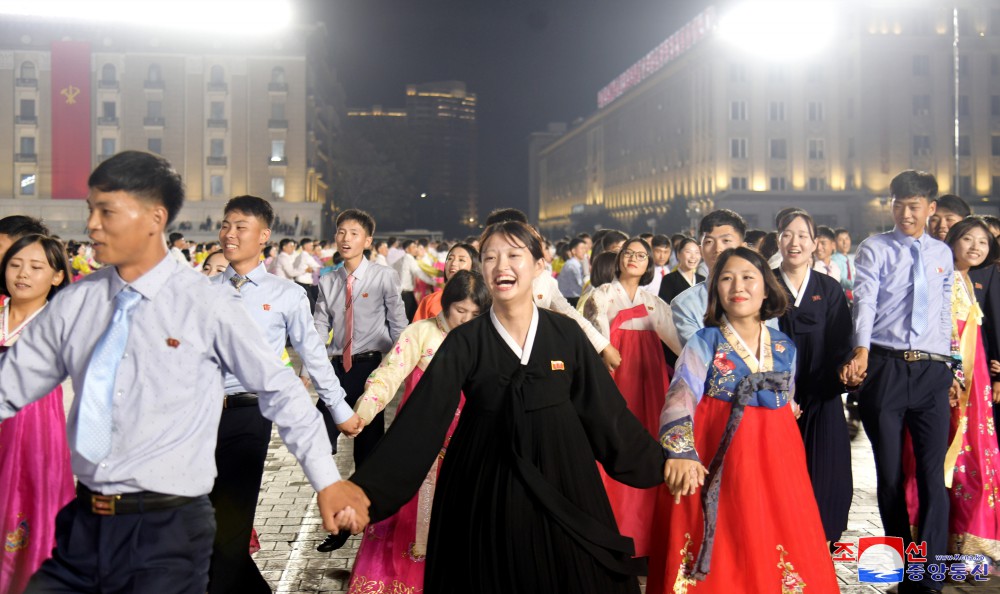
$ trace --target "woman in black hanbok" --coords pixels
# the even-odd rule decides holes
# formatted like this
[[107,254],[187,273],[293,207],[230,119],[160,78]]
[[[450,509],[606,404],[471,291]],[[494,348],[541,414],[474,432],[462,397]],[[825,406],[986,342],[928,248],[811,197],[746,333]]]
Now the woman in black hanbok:
[[808,467],[827,540],[835,543],[846,529],[853,491],[850,439],[841,396],[844,388],[836,372],[851,351],[852,321],[844,291],[837,281],[825,275],[811,271],[812,254],[815,249],[815,227],[811,216],[801,210],[789,214],[779,222],[779,242],[783,263],[775,271],[794,304],[779,320],[780,329],[795,341],[798,352],[796,387],[796,399],[803,412],[798,421],[805,447]]
[[371,521],[384,519],[413,496],[440,448],[462,392],[467,401],[442,463],[431,515],[425,583],[425,593],[521,594],[563,592],[603,594],[639,593],[636,575],[644,573],[643,563],[633,557],[633,541],[620,535],[595,460],[614,478],[635,487],[658,487],[664,480],[664,458],[661,448],[626,407],[625,402],[596,352],[573,320],[534,307],[530,283],[544,268],[538,235],[524,224],[509,222],[488,227],[481,242],[484,277],[495,301],[490,312],[451,331],[393,425],[351,481],[361,486],[371,501]]

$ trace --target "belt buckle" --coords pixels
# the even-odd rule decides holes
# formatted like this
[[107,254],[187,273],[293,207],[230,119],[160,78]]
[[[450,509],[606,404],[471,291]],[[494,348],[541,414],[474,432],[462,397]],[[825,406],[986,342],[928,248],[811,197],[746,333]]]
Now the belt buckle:
[[921,355],[920,351],[906,350],[908,351],[904,351],[903,356],[904,360],[908,362],[913,362],[921,360],[920,354]]
[[228,408],[228,401],[229,395],[224,395],[223,407],[224,409]]
[[111,516],[115,515],[116,511],[115,508],[117,499],[120,499],[120,495],[111,495],[91,494],[91,512],[96,515]]

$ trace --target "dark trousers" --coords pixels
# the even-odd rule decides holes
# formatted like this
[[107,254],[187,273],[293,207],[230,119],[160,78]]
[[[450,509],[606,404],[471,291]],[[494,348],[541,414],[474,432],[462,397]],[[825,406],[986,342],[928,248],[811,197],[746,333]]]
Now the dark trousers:
[[412,322],[418,307],[414,292],[412,291],[402,291],[401,296],[407,321]]
[[[905,497],[902,458],[904,428],[908,430],[912,440],[916,465],[916,478],[920,503],[918,541],[927,543],[928,564],[937,562],[934,555],[945,555],[948,543],[949,500],[944,481],[944,462],[948,444],[950,413],[948,394],[952,381],[951,371],[945,363],[924,361],[911,363],[872,352],[869,358],[868,375],[859,395],[861,419],[873,449],[877,475],[877,496],[881,518],[886,536],[902,537],[907,545],[912,541]],[[923,584],[940,590],[941,585],[925,577]]]
[[204,594],[207,585],[210,554],[215,530],[214,514],[208,498],[203,496],[191,503],[174,508],[134,514],[103,516],[91,514],[88,503],[75,499],[61,509],[56,518],[56,544],[52,558],[46,560],[31,579],[26,589],[28,593],[109,593]]
[[567,302],[573,307],[576,308],[580,298],[579,296],[575,297],[566,297]]
[[260,573],[248,551],[271,432],[271,422],[264,418],[258,406],[223,409],[220,421],[216,451],[216,462],[218,473],[210,498],[215,510],[217,529],[213,547],[208,591],[213,594],[234,593],[271,593],[271,588]]
[[318,295],[318,285],[314,284],[308,284],[300,283],[296,281],[296,284],[303,288],[306,292],[309,301],[310,307],[311,312],[315,310],[315,306]]
[[[353,407],[364,391],[365,382],[368,377],[380,364],[379,359],[358,360],[353,363],[350,372],[345,372],[341,361],[335,358],[332,362],[336,374],[346,394],[346,402]],[[374,448],[385,432],[384,413],[380,412],[363,430],[353,441],[355,467],[358,469]],[[340,435],[332,416],[322,400],[318,400],[317,407],[323,416],[334,455],[337,450],[337,440]]]

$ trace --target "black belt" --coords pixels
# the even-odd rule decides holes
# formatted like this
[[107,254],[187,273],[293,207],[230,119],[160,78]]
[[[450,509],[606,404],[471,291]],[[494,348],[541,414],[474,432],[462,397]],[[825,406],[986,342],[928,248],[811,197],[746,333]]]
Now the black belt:
[[911,363],[921,361],[930,361],[946,363],[952,363],[954,359],[948,356],[916,350],[898,350],[890,349],[872,344],[871,349],[872,353],[884,356],[901,359]]
[[[377,351],[362,352],[364,353],[353,354],[351,357],[352,362],[375,360],[381,360],[382,356],[382,353]],[[331,361],[339,362],[343,361],[343,355],[335,355],[331,357]]]
[[224,396],[224,409],[226,408],[249,407],[258,405],[258,397],[256,393],[244,392],[240,392],[240,393],[228,394]]
[[99,494],[92,491],[82,483],[77,483],[77,497],[83,508],[96,515],[110,516],[124,514],[135,514],[179,507],[196,501],[198,497],[191,497],[148,492],[106,495]]

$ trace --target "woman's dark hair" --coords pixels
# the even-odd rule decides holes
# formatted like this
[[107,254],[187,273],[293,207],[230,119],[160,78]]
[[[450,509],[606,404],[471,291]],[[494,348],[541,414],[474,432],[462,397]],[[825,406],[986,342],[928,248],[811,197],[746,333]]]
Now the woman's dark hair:
[[39,243],[43,249],[49,266],[57,272],[63,272],[63,279],[58,285],[54,285],[50,288],[47,299],[51,300],[57,292],[70,283],[72,276],[72,272],[63,245],[59,240],[39,234],[30,234],[22,237],[12,244],[0,262],[0,294],[10,297],[10,293],[6,284],[6,273],[10,260],[20,251],[32,244]]
[[779,250],[778,233],[773,231],[767,233],[761,241],[758,247],[758,250],[764,258],[770,260]]
[[639,281],[640,286],[648,285],[653,279],[655,268],[652,257],[652,250],[649,244],[644,240],[639,237],[634,237],[627,240],[622,249],[616,254],[615,277],[620,278],[625,251],[633,244],[640,244],[647,256],[646,261],[647,267]]
[[590,278],[591,286],[595,289],[605,284],[612,282],[616,276],[617,265],[618,261],[618,254],[610,252],[604,252],[595,257],[592,265]]
[[785,213],[778,221],[777,230],[779,234],[783,233],[785,230],[795,219],[800,218],[805,222],[809,230],[811,239],[816,239],[817,231],[814,221],[810,214],[804,210],[798,209],[792,209]]
[[720,255],[711,273],[708,295],[707,310],[704,319],[704,325],[718,327],[722,325],[722,318],[725,313],[718,295],[718,284],[721,273],[729,259],[737,257],[747,260],[756,267],[761,274],[765,285],[766,295],[762,304],[760,315],[762,321],[781,316],[788,309],[788,298],[784,290],[761,254],[745,246],[727,249]]
[[263,256],[266,258],[273,257],[274,253],[275,247],[274,245],[266,245],[263,251]]
[[744,238],[744,242],[749,246],[755,246],[765,237],[767,232],[763,230],[759,229],[749,229],[746,233]]
[[[468,244],[464,243],[457,243],[448,250],[445,260],[445,273],[447,273],[447,260],[455,250],[460,249],[466,251],[472,263],[472,272],[481,273],[481,265],[479,252],[475,248]],[[445,278],[446,284],[450,279]]]
[[482,313],[491,306],[492,298],[482,275],[478,272],[464,270],[460,270],[446,283],[442,292],[441,305],[446,315],[451,305],[470,298],[479,308]]
[[981,216],[971,215],[966,217],[951,227],[945,239],[945,243],[954,251],[955,246],[960,238],[974,228],[980,228],[986,233],[988,241],[989,249],[987,256],[982,263],[971,269],[979,269],[995,264],[1000,256],[1000,246],[990,230],[989,224]]
[[533,228],[526,224],[516,221],[505,221],[488,226],[483,232],[479,240],[481,249],[485,249],[487,241],[495,235],[504,235],[508,240],[512,239],[524,245],[530,252],[535,261],[543,259],[542,241],[540,236]]
[[687,236],[680,236],[680,239],[676,243],[676,247],[674,253],[676,256],[678,264],[677,265],[678,269],[680,269],[680,262],[681,254],[688,244],[693,244],[700,248],[698,241],[691,237]]

